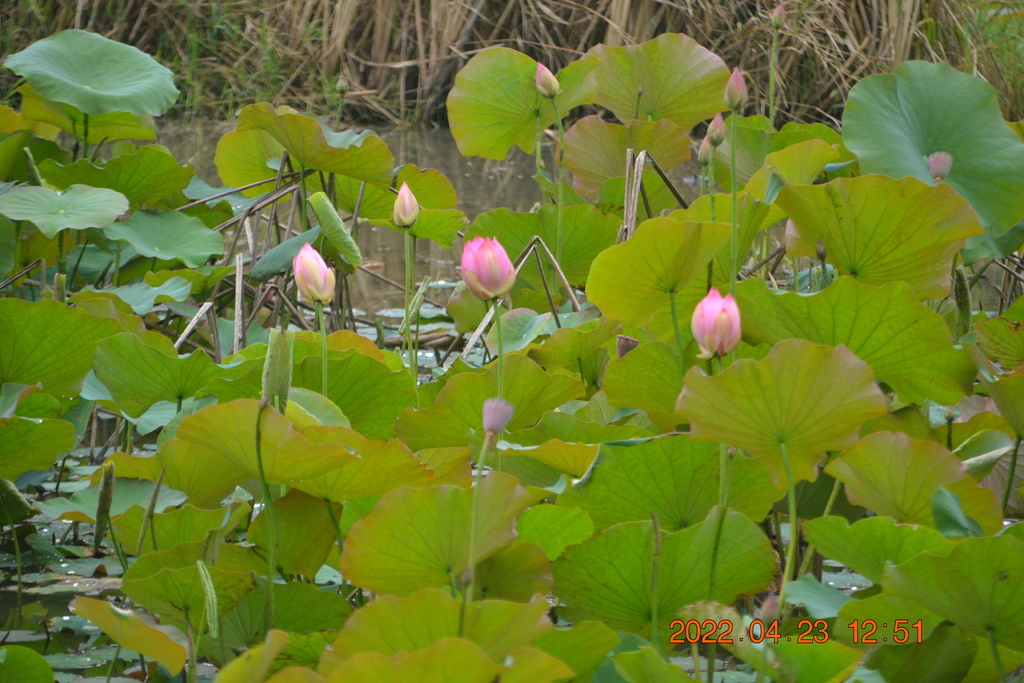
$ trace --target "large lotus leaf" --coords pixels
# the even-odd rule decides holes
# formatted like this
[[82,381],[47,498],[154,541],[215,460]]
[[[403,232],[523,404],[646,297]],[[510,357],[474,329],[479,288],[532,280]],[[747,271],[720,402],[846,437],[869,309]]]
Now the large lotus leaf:
[[975,325],[978,346],[985,352],[986,356],[1003,366],[1012,369],[1020,367],[1024,362],[1024,322],[1014,322],[1001,317],[979,320]]
[[[736,120],[736,169],[741,188],[745,186],[765,165],[769,155],[803,142],[819,139],[830,145],[841,143],[838,133],[822,124],[811,127],[790,123],[777,132],[773,131],[772,127],[765,116],[756,115],[748,117],[739,116]],[[715,150],[714,165],[715,180],[728,191],[731,187],[731,117],[727,117],[726,122],[729,131],[724,142]],[[755,187],[760,187],[760,181],[755,181]]]
[[862,176],[854,178],[841,178],[822,185],[786,186],[776,200],[792,219],[796,231],[787,233],[787,248],[793,256],[814,257],[819,241],[824,245],[828,262],[842,273],[874,286],[902,280],[911,286],[920,298],[946,295],[949,290],[949,271],[953,259],[967,238],[981,233],[982,229],[971,206],[949,186],[942,184],[933,187],[909,177],[897,180],[882,176]]
[[598,85],[597,104],[612,111],[621,122],[668,119],[688,130],[700,121],[726,109],[723,94],[729,72],[723,60],[686,35],[666,33],[639,45],[620,47],[597,46],[590,51],[602,60],[595,72]]
[[108,39],[98,34],[79,30],[66,30],[35,42],[25,49],[6,58],[3,65],[27,80],[38,93],[51,100],[72,105],[86,114],[97,115],[119,112],[160,115],[173,105],[179,94],[174,85],[172,73],[148,55],[131,46]]
[[1004,418],[1009,427],[1018,438],[1024,437],[1024,373],[1017,373],[999,376],[993,374],[987,363],[979,373],[979,379],[986,392],[995,403],[1000,415]]
[[[590,205],[563,206],[560,256],[560,267],[570,283],[577,286],[586,285],[592,263],[600,253],[615,243],[621,221],[614,215],[602,213]],[[480,214],[465,234],[467,240],[477,237],[497,237],[512,259],[517,257],[534,236],[540,236],[552,254],[558,253],[558,208],[552,205],[543,205],[539,212],[518,213],[502,208]],[[519,277],[536,288],[542,287],[535,259],[531,257],[522,268]],[[545,265],[544,274],[550,287],[558,281],[553,269],[542,255],[542,261]]]
[[[399,436],[414,452],[424,448],[467,445],[467,435],[474,431],[482,433],[483,405],[486,400],[497,396],[497,365],[493,364],[485,373],[465,372],[452,377],[438,393],[434,406],[416,411],[409,407],[398,417],[397,430]],[[583,387],[579,380],[564,374],[547,374],[534,362],[523,356],[511,355],[504,359],[504,398],[513,405],[515,412],[508,426],[508,431],[516,431],[533,425],[547,412],[583,394]]]
[[184,302],[191,294],[192,288],[190,282],[183,278],[175,277],[165,281],[162,285],[155,287],[141,282],[137,282],[119,287],[105,289],[100,292],[91,288],[85,288],[69,298],[72,303],[94,298],[107,298],[121,301],[127,304],[134,313],[141,316],[147,314],[159,303],[174,302]]
[[145,284],[155,287],[160,287],[173,278],[181,278],[187,280],[191,285],[191,292],[194,299],[198,301],[204,301],[209,299],[215,287],[226,277],[235,273],[235,268],[224,266],[204,266],[199,268],[152,271],[145,274],[143,280]]
[[52,238],[63,229],[81,230],[87,228],[101,228],[113,222],[130,207],[128,201],[121,193],[112,190],[81,185],[73,185],[61,193],[42,186],[29,186],[17,187],[0,196],[0,212],[12,220],[31,220],[45,237]]
[[942,624],[922,643],[911,642],[906,644],[879,648],[872,653],[866,663],[868,667],[882,676],[884,681],[926,680],[932,683],[959,683],[966,680],[980,680],[967,677],[979,647],[978,639],[965,637],[960,628],[950,624]]
[[865,173],[878,173],[897,178],[912,176],[931,185],[935,180],[928,167],[928,157],[934,152],[947,152],[953,159],[950,173],[942,180],[970,203],[985,226],[996,236],[1002,235],[1024,217],[1024,142],[1004,123],[995,89],[983,79],[958,70],[947,64],[911,61],[900,65],[892,73],[868,76],[856,84],[850,91],[843,117],[843,135],[848,147],[856,154]]
[[[91,524],[95,523],[99,492],[99,486],[92,487],[77,491],[69,498],[58,497],[35,504],[45,518],[53,520],[64,520]],[[109,513],[113,517],[123,514],[133,506],[147,507],[151,501],[154,487],[153,482],[119,478],[116,481]],[[184,503],[185,495],[163,486],[158,494],[155,511],[160,512],[169,507]]]
[[[656,513],[663,529],[674,532],[704,521],[713,506],[718,503],[719,481],[719,448],[717,444],[695,442],[684,435],[654,439],[635,445],[602,445],[597,465],[584,480],[559,496],[557,504],[580,508],[589,514],[598,530],[623,522],[649,520],[652,513]],[[765,468],[750,458],[734,458],[730,486],[730,508],[759,523],[779,496]]]
[[899,565],[922,552],[928,552],[934,555],[946,555],[956,545],[933,529],[897,523],[894,519],[882,516],[863,519],[851,525],[842,517],[829,516],[803,521],[803,528],[808,540],[823,555],[839,562],[876,583],[880,583],[886,563]]
[[502,599],[523,602],[531,600],[535,595],[549,595],[552,589],[551,562],[543,550],[533,543],[517,541],[479,563],[476,568],[475,579],[480,598]]
[[[738,193],[737,206],[739,218],[738,225],[738,267],[742,267],[745,256],[750,250],[756,235],[765,227],[774,222],[768,215],[771,207],[744,189]],[[730,224],[732,214],[731,199],[728,195],[717,194],[715,195],[703,195],[695,200],[688,208],[672,212],[668,217],[681,222],[690,221],[714,221]],[[730,283],[731,256],[731,233],[725,245],[714,258],[715,267],[713,283],[720,284]],[[701,287],[698,293],[702,299],[706,292],[706,278],[698,278],[693,282]]]
[[518,540],[535,544],[543,550],[549,559],[556,560],[568,546],[579,544],[594,534],[594,526],[589,515],[579,508],[566,507],[562,505],[539,505],[531,508],[521,515],[516,524]]
[[191,165],[180,166],[172,155],[159,146],[144,146],[133,153],[115,156],[102,166],[97,166],[83,158],[69,165],[61,165],[51,158],[39,163],[39,174],[51,185],[60,190],[79,184],[114,190],[126,196],[133,211],[183,190],[194,175]]
[[625,356],[610,361],[606,369],[603,389],[610,404],[618,407],[639,409],[645,411],[653,423],[659,428],[666,431],[672,430],[680,421],[675,409],[683,379],[679,370],[679,362],[675,351],[669,345],[659,342],[650,342],[639,346]]
[[881,581],[887,592],[913,600],[942,617],[985,639],[991,635],[998,641],[1016,650],[1024,649],[1024,594],[1021,590],[1021,572],[1024,567],[1024,541],[1006,535],[992,538],[967,538],[958,543],[949,554],[942,556],[923,553],[898,566],[887,566]]
[[[273,190],[284,148],[268,131],[252,129],[231,131],[223,135],[217,143],[214,160],[219,177],[226,185],[240,187],[264,180],[266,183],[240,192],[247,197],[255,197]],[[317,174],[314,174],[307,179],[307,191],[313,192],[321,189]]]
[[40,383],[48,393],[59,395],[77,395],[81,388],[83,379],[92,367],[95,347],[100,340],[118,334],[121,330],[116,321],[100,318],[50,300],[33,303],[18,299],[0,299],[0,383],[31,384]]
[[[410,232],[413,237],[432,240],[444,247],[449,247],[453,246],[457,233],[466,227],[468,220],[463,212],[455,209],[436,209],[420,208],[416,223],[410,228]],[[405,230],[395,225],[391,220],[378,220],[370,222],[401,232]]]
[[534,639],[532,646],[548,653],[570,666],[575,673],[578,681],[588,681],[605,661],[608,653],[621,642],[617,634],[599,621],[585,621],[574,624],[572,628],[564,629],[560,628]]
[[563,327],[555,331],[538,347],[531,348],[528,356],[546,368],[569,366],[576,368],[581,361],[596,351],[621,330],[618,324],[606,318],[595,321],[587,322],[575,327]]
[[885,382],[906,402],[922,403],[930,399],[944,405],[954,404],[971,391],[976,369],[966,352],[952,347],[944,318],[920,303],[909,285],[899,282],[876,288],[844,275],[822,291],[812,295],[772,292],[762,280],[747,280],[737,287],[737,299],[742,315],[745,341],[752,344],[773,344],[786,338],[800,338],[815,343],[833,346],[844,345],[870,365],[878,380]]
[[[541,96],[535,85],[537,62],[518,51],[502,47],[492,47],[479,52],[457,73],[454,86],[448,94],[447,107],[451,132],[462,155],[504,160],[514,145],[529,153],[534,153],[538,122],[543,129],[556,122],[555,112],[550,100]],[[597,86],[592,73],[599,60],[591,56],[586,56],[571,63],[556,74],[562,91],[555,98],[560,116],[565,117],[572,108],[593,102],[597,94]]]
[[879,432],[866,437],[827,466],[825,471],[846,485],[847,497],[851,502],[869,509],[878,515],[891,517],[901,523],[916,524],[937,528],[932,512],[932,497],[943,487],[959,496],[964,513],[977,522],[986,533],[993,533],[1001,528],[1002,518],[1000,507],[992,491],[979,485],[965,470],[959,459],[943,447],[932,441],[914,440],[900,433]]
[[605,121],[596,114],[578,120],[565,134],[565,167],[573,173],[573,187],[585,196],[594,200],[605,181],[622,176],[627,149],[632,148],[636,154],[646,150],[665,171],[690,159],[690,144],[687,129],[665,119],[649,121],[635,120],[625,125]]
[[185,667],[187,639],[178,627],[160,625],[148,615],[128,609],[121,609],[107,601],[78,595],[69,608],[73,613],[94,623],[115,642],[127,649],[154,660],[165,666],[172,675],[176,675]]
[[51,142],[55,140],[60,131],[56,127],[36,121],[31,120],[25,116],[23,111],[19,111],[5,105],[0,105],[0,136],[5,136],[15,132],[24,132],[31,133],[37,138]]
[[[341,571],[350,582],[377,593],[406,595],[422,588],[448,586],[454,580],[460,580],[470,561],[470,530],[474,495],[472,490],[449,486],[421,489],[401,488],[386,494],[370,514],[353,525],[347,537],[341,557]],[[480,562],[514,541],[514,518],[531,504],[531,498],[513,477],[494,472],[485,478],[478,492],[475,541],[475,559]]]
[[[382,186],[390,185],[392,173],[392,156],[386,144],[369,130],[359,133],[349,130],[337,133],[328,130],[315,118],[299,113],[288,107],[273,108],[269,103],[263,102],[247,106],[240,112],[236,126],[237,131],[259,130],[267,132],[288,152],[293,166],[339,174]],[[236,184],[225,178],[221,178],[230,184]]]
[[[297,489],[293,489],[274,502],[278,528],[277,535],[278,542],[276,559],[279,570],[286,574],[304,575],[312,581],[324,563],[335,542],[335,532],[333,520],[340,516],[343,507],[337,503],[326,503]],[[268,522],[265,509],[253,521],[249,528],[248,540],[266,551],[269,541],[267,528]]]
[[0,679],[14,683],[33,683],[54,680],[54,676],[51,665],[44,657],[34,650],[28,647],[16,645],[2,645],[0,649]]
[[[137,555],[161,549],[169,549],[181,543],[193,543],[205,540],[209,532],[217,530],[223,527],[228,516],[225,509],[202,510],[189,504],[166,513],[156,513],[147,521],[146,510],[139,506],[132,506],[125,512],[112,520],[119,541],[127,553]],[[143,548],[139,548],[138,543],[143,525],[147,527]]]
[[762,461],[769,470],[777,486],[785,489],[786,481],[782,445],[788,454],[794,481],[816,479],[817,466],[826,451],[841,449],[856,443],[862,423],[887,413],[887,401],[875,383],[869,366],[844,347],[833,348],[796,340],[786,340],[777,344],[768,356],[760,361],[740,360],[718,376],[708,377],[697,366],[687,373],[677,407],[690,421],[693,439],[718,441],[739,447]]
[[[273,629],[267,632],[265,642],[250,648],[228,663],[220,672],[217,677],[218,683],[249,683],[266,680],[271,667],[278,656],[290,642],[289,635],[284,631]],[[298,679],[302,683],[311,683],[306,679]],[[287,683],[298,683],[292,680],[285,679]]]
[[71,105],[49,100],[36,93],[27,82],[16,90],[22,95],[21,112],[23,118],[38,125],[54,127],[81,141],[87,141],[91,144],[98,144],[105,141],[126,140],[155,140],[157,136],[150,115],[141,116],[127,112],[113,112],[106,114],[88,116],[88,131],[85,127],[86,114]]
[[248,368],[236,365],[234,373],[214,363],[205,351],[197,351],[187,356],[179,357],[145,344],[134,334],[122,333],[99,342],[94,360],[96,375],[108,389],[121,410],[131,417],[139,417],[159,401],[180,402],[204,388],[215,378],[224,376],[229,378]]
[[140,255],[165,260],[179,259],[192,268],[203,266],[212,256],[224,254],[224,239],[222,235],[206,227],[200,219],[175,211],[151,213],[137,210],[127,223],[117,223],[107,226],[104,232],[109,238],[128,242]]
[[53,464],[54,460],[59,454],[69,452],[75,445],[75,427],[69,422],[57,419],[32,419],[14,416],[7,418],[0,418],[0,477],[13,481],[23,473],[30,470],[48,470]]
[[[253,399],[239,399],[225,404],[210,405],[183,419],[177,427],[175,439],[216,451],[222,457],[243,468],[253,476],[259,476],[258,456],[262,458],[263,470],[268,483],[280,484],[318,475],[352,461],[355,457],[343,445],[313,445],[282,415],[269,406],[261,410],[260,402]],[[257,419],[259,419],[260,447],[256,447]]]
[[[199,629],[203,626],[207,602],[197,560],[203,559],[204,543],[182,544],[170,549],[149,553],[137,558],[124,575],[123,591],[133,602],[162,617]],[[208,566],[207,570],[217,597],[217,616],[223,616],[238,604],[253,587],[252,580],[247,574],[229,572],[215,566]]]
[[587,287],[588,298],[605,316],[637,326],[648,324],[658,313],[668,309],[672,293],[678,294],[695,277],[706,272],[707,263],[729,241],[731,228],[723,223],[681,222],[666,218],[656,218],[643,222],[629,241],[606,249],[594,259]]
[[[762,167],[747,182],[744,189],[760,200],[765,201],[772,174],[788,184],[799,185],[813,184],[828,164],[841,156],[834,146],[823,140],[815,138],[793,144],[783,149],[767,154]],[[769,224],[782,217],[773,214]]]
[[649,646],[644,646],[635,651],[620,652],[611,656],[615,671],[627,683],[698,683],[696,679],[684,673],[681,667],[674,663],[666,661],[662,653]]
[[[651,604],[652,558],[654,554],[653,525],[649,522],[635,522],[616,525],[580,545],[569,548],[562,559],[554,564],[555,593],[568,607],[562,614],[573,621],[588,618],[597,618],[613,629],[630,631],[650,638],[653,619],[657,619],[658,640],[664,649],[671,648],[665,626],[680,607],[708,598],[711,587],[711,560],[714,534],[722,508],[716,508],[705,522],[682,531],[661,533],[655,605]],[[731,604],[739,595],[756,593],[766,587],[776,572],[774,553],[769,542],[757,525],[739,514],[729,511],[722,527],[714,579],[714,600]]]
[[343,683],[347,681],[373,681],[377,683],[404,683],[415,680],[419,683],[448,683],[453,680],[462,683],[491,683],[496,680],[512,680],[503,675],[503,668],[491,660],[475,644],[459,638],[449,637],[419,651],[390,658],[374,652],[367,652],[356,655],[338,664],[327,678],[325,683]]

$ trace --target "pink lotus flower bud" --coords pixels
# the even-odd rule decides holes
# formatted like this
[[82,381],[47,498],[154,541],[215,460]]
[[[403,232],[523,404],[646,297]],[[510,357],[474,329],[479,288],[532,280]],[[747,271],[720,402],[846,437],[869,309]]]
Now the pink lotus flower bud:
[[730,294],[722,297],[716,289],[711,289],[694,310],[691,327],[693,335],[701,350],[697,358],[708,359],[716,356],[723,356],[737,349],[741,336],[740,315],[736,302]]
[[745,106],[747,99],[747,89],[742,72],[738,68],[734,68],[732,73],[728,80],[724,93],[724,99],[727,107],[734,111],[737,111]]
[[785,8],[784,3],[781,3],[774,8],[770,15],[771,25],[773,29],[778,30],[784,26],[785,20]]
[[717,113],[709,125],[707,131],[707,136],[710,140],[711,145],[716,148],[722,145],[726,138],[726,126],[721,113]]
[[513,406],[508,402],[502,399],[492,398],[485,401],[483,408],[483,425],[485,432],[495,434],[504,430],[512,419],[514,411]]
[[928,166],[930,175],[934,178],[936,182],[941,182],[950,172],[953,160],[951,155],[947,152],[939,151],[931,154],[928,158]]
[[542,64],[538,63],[535,79],[536,90],[545,98],[553,98],[561,92],[560,84],[554,74],[546,67]]
[[509,292],[516,279],[515,269],[504,249],[496,238],[488,238],[478,237],[465,244],[461,264],[461,273],[463,280],[475,296],[483,301],[500,298]]
[[705,136],[700,145],[698,151],[697,158],[702,166],[707,166],[711,164],[713,157],[713,147],[709,137]]
[[416,198],[405,182],[403,182],[395,200],[393,210],[392,219],[396,226],[403,228],[408,228],[414,225],[418,217],[419,208]]
[[316,303],[327,304],[333,299],[336,281],[334,272],[327,265],[321,256],[309,243],[303,245],[299,252],[293,260],[293,269],[297,288],[301,299],[308,304]]

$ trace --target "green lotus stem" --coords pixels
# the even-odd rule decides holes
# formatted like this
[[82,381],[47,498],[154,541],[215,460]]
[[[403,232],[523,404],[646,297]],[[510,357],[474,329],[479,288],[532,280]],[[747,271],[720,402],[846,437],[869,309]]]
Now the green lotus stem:
[[736,146],[738,110],[734,110],[730,118],[730,162],[731,184],[731,224],[730,261],[730,292],[735,299],[738,268],[738,187],[736,152]]
[[779,446],[787,481],[788,505],[790,526],[790,542],[787,550],[782,583],[779,598],[779,608],[782,615],[786,614],[785,595],[795,561],[798,542],[798,532],[799,520],[797,514],[797,504],[795,494],[795,486],[790,459],[785,442],[781,442]]
[[118,660],[118,657],[122,648],[121,645],[118,644],[113,657],[108,668],[105,681],[106,683],[110,683],[115,665]]
[[89,114],[83,114],[83,158],[88,159],[89,157]]
[[464,620],[467,604],[473,600],[473,595],[476,578],[476,534],[479,509],[480,490],[482,485],[483,472],[487,454],[492,446],[494,435],[490,433],[486,433],[479,455],[476,468],[474,472],[474,482],[472,490],[472,498],[469,537],[468,568],[470,573],[469,581],[462,591],[462,602],[460,613],[458,635],[462,636],[464,625]]
[[22,619],[22,585],[23,581],[22,574],[22,560],[19,542],[16,533],[16,527],[13,522],[10,527],[13,542],[15,549],[17,576],[17,602],[18,628],[21,629]]
[[58,273],[66,273],[66,267],[64,251],[64,231],[62,230],[57,234],[58,242]]
[[321,394],[326,396],[328,388],[328,345],[325,318],[322,301],[315,301],[315,313],[317,322],[321,336]]
[[[717,572],[717,563],[721,537],[724,529],[724,523],[727,512],[731,483],[731,462],[726,445],[720,442],[720,474],[719,505],[722,509],[721,515],[716,521],[715,532],[713,540],[711,559],[711,568],[709,582],[709,600],[714,600],[715,579]],[[715,374],[721,374],[723,369],[722,359],[716,356],[711,362],[714,364]]]
[[[691,655],[694,669],[694,678],[699,681],[701,676],[699,657],[699,650],[697,642],[690,642]],[[709,661],[709,668],[712,668],[712,662]]]
[[340,551],[343,545],[343,536],[338,519],[333,509],[332,502],[329,500],[325,499],[325,503],[327,507],[329,517],[331,521],[336,534],[337,543]]
[[411,310],[413,270],[414,265],[412,259],[411,236],[410,229],[406,228],[403,230],[404,238],[405,260],[405,327],[404,341],[406,348],[410,370],[414,379],[418,379],[418,363],[413,355],[413,350],[411,332]]
[[497,342],[498,394],[498,398],[504,399],[504,376],[503,343],[501,322],[500,299],[495,299],[493,303],[494,308],[495,328]]
[[1002,507],[1003,513],[1005,516],[1010,494],[1013,489],[1013,485],[1019,450],[1022,442],[1022,437],[1018,436],[1015,441],[1013,450],[1011,453],[1011,460],[1005,489],[1002,501]]
[[663,651],[658,635],[658,625],[659,619],[658,606],[658,585],[662,544],[660,524],[656,513],[652,512],[652,553],[651,566],[650,589],[651,638],[656,650],[660,653]]
[[994,632],[992,628],[987,627],[988,638],[992,652],[993,660],[999,673],[999,681],[1002,683],[1007,679],[1003,668],[996,641],[994,637]]
[[119,272],[121,261],[121,241],[118,239],[116,250],[114,269],[112,276],[112,280],[114,287],[119,286]]
[[[714,155],[712,154],[710,162],[707,167],[708,182],[707,183],[707,191],[709,198],[709,217],[711,222],[716,222],[716,194],[714,186],[715,182],[714,177]],[[714,258],[713,256],[708,265],[707,278],[707,290],[709,291],[713,287],[714,269]]]
[[267,612],[268,616],[266,624],[268,630],[274,626],[274,601],[272,588],[276,571],[276,555],[278,540],[278,522],[269,486],[266,477],[262,458],[261,431],[262,414],[268,405],[262,401],[257,416],[255,435],[255,446],[256,458],[264,505],[267,516],[267,534],[268,544],[267,555],[268,569]]
[[564,129],[556,98],[552,97],[551,102],[556,118],[556,122],[559,135],[558,183],[558,197],[557,220],[555,252],[555,260],[561,265],[562,229],[563,218],[564,166]]
[[684,347],[680,328],[676,300],[676,294],[674,290],[669,292],[670,297],[671,313],[678,356],[679,368],[681,377],[685,375]]
[[[801,563],[797,576],[798,579],[804,575],[809,571],[814,558],[817,552],[815,546],[809,545],[806,553]],[[839,480],[835,480],[832,491],[821,516],[825,517],[829,516],[838,497],[842,484]]]
[[306,187],[306,169],[303,164],[299,164],[300,173],[299,177],[300,199],[299,206],[300,220],[303,231],[308,230],[309,226],[307,218],[307,209],[306,207],[308,194]]
[[769,121],[771,129],[774,130],[776,114],[776,75],[777,69],[778,47],[779,30],[773,27],[770,55],[769,78],[769,91],[768,95],[769,105]]

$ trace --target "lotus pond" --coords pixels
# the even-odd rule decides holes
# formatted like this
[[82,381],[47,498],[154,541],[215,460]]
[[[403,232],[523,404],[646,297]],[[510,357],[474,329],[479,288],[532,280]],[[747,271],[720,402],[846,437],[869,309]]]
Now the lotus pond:
[[[467,215],[462,180],[366,129],[335,129],[293,109],[250,103],[215,141],[214,170],[201,174],[157,143],[154,122],[178,97],[173,74],[139,51],[85,31],[64,31],[3,61],[21,80],[0,111],[0,556],[6,579],[0,597],[0,680],[543,683],[1016,681],[1024,663],[1024,483],[1018,461],[1024,429],[1024,124],[1004,122],[992,87],[947,65],[914,61],[859,81],[848,94],[840,130],[820,123],[785,123],[753,114],[741,73],[685,35],[667,34],[633,47],[595,48],[553,75],[527,55],[504,47],[482,50],[465,63],[447,100],[450,132],[464,160],[528,184],[533,198],[516,205],[489,190]],[[684,190],[680,171],[699,148],[700,196]]]

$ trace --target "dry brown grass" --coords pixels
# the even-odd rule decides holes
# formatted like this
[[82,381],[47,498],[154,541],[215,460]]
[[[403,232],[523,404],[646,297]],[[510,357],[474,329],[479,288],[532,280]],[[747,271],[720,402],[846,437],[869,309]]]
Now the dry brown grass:
[[[476,51],[495,44],[516,48],[558,69],[596,44],[635,44],[665,32],[684,32],[749,74],[757,107],[765,111],[771,29],[768,15],[778,1],[774,0],[225,0],[20,0],[0,6],[0,56],[59,29],[88,28],[152,53],[175,71],[184,94],[178,110],[223,115],[251,101],[266,99],[327,115],[391,121],[442,121],[444,98],[459,67]],[[786,0],[787,20],[780,36],[780,121],[836,119],[852,83],[869,74],[884,71],[909,58],[943,60],[988,78],[1000,92],[1008,118],[1024,117],[1024,95],[1012,80],[1004,52],[997,54],[986,42],[986,25],[996,13],[991,4],[958,0]],[[13,83],[10,73],[0,74],[0,93]]]

